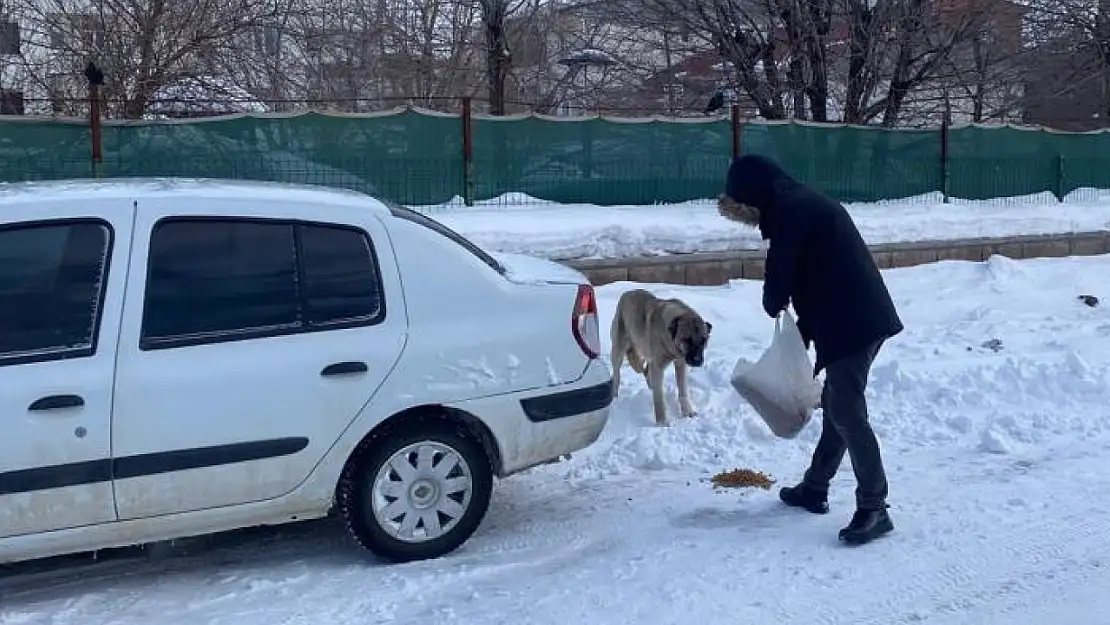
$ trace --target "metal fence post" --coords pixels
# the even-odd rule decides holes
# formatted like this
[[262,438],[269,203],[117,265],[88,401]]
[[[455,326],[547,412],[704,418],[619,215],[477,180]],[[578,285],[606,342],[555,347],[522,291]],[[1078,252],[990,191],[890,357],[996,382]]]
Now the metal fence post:
[[1055,160],[1055,187],[1054,191],[1056,196],[1059,201],[1063,201],[1065,193],[1066,175],[1064,156],[1061,154],[1057,154]]
[[102,150],[101,115],[100,106],[101,102],[100,89],[104,82],[103,72],[90,60],[84,73],[88,83],[88,92],[92,169],[94,178],[102,178]]
[[741,148],[741,131],[740,106],[734,103],[731,107],[731,132],[732,160],[740,156]]
[[940,130],[941,135],[940,140],[940,157],[941,179],[941,190],[944,203],[949,203],[949,123],[946,115],[942,122]]
[[463,198],[466,206],[473,206],[473,148],[472,125],[472,99],[465,96],[462,100],[462,112],[461,116],[462,132],[463,184]]

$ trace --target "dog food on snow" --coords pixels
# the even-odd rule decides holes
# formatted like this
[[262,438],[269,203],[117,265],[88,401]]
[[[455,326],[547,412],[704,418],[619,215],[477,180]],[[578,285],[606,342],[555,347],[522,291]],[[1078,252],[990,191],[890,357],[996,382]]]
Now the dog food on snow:
[[719,473],[711,478],[711,482],[715,487],[722,488],[753,487],[758,487],[767,490],[776,482],[764,473],[755,471],[748,469],[733,469],[735,470],[726,471]]

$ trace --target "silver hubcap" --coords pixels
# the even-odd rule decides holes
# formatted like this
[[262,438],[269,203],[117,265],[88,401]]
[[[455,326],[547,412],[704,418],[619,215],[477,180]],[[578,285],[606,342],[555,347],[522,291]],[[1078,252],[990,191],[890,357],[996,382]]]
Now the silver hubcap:
[[469,507],[472,493],[472,476],[469,465],[455,449],[437,442],[426,441],[407,446],[391,456],[378,472],[373,484],[373,509],[377,522],[390,536],[405,542],[422,542],[435,539],[452,530]]

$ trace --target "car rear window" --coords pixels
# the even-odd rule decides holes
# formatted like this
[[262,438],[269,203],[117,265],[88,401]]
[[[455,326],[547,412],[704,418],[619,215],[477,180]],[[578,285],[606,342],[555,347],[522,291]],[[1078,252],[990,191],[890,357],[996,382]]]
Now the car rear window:
[[293,227],[279,222],[192,219],[188,220],[163,220],[154,227],[150,244],[148,275],[142,336],[149,343],[161,343],[176,339],[211,337],[218,335],[293,328],[301,322]]
[[303,276],[303,290],[306,322],[312,326],[325,326],[350,322],[375,320],[384,310],[384,300],[376,256],[367,234],[353,228],[316,225],[299,225],[297,233]]
[[413,210],[388,202],[386,204],[393,216],[425,227],[451,240],[476,256],[492,269],[502,275],[506,273],[505,267],[489,254],[467,239],[435,220]]

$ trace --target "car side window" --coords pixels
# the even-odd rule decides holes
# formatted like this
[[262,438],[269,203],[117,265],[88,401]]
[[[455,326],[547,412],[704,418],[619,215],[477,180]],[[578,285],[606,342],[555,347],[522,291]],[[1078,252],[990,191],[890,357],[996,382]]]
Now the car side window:
[[111,228],[103,221],[82,220],[0,226],[0,366],[87,356],[95,354],[100,314],[105,290],[112,236]]
[[364,232],[353,228],[319,225],[299,225],[297,242],[303,271],[303,290],[305,321],[309,326],[327,326],[356,322],[371,323],[384,316],[384,303],[378,266],[372,243]]
[[140,349],[157,349],[375,324],[384,318],[385,306],[380,275],[372,242],[364,231],[344,226],[276,220],[211,218],[170,218],[155,224],[151,237]]
[[142,347],[172,346],[183,343],[200,343],[234,339],[295,329],[302,321],[299,298],[293,227],[289,223],[243,220],[190,218],[165,220],[155,225],[151,236],[142,331]]

